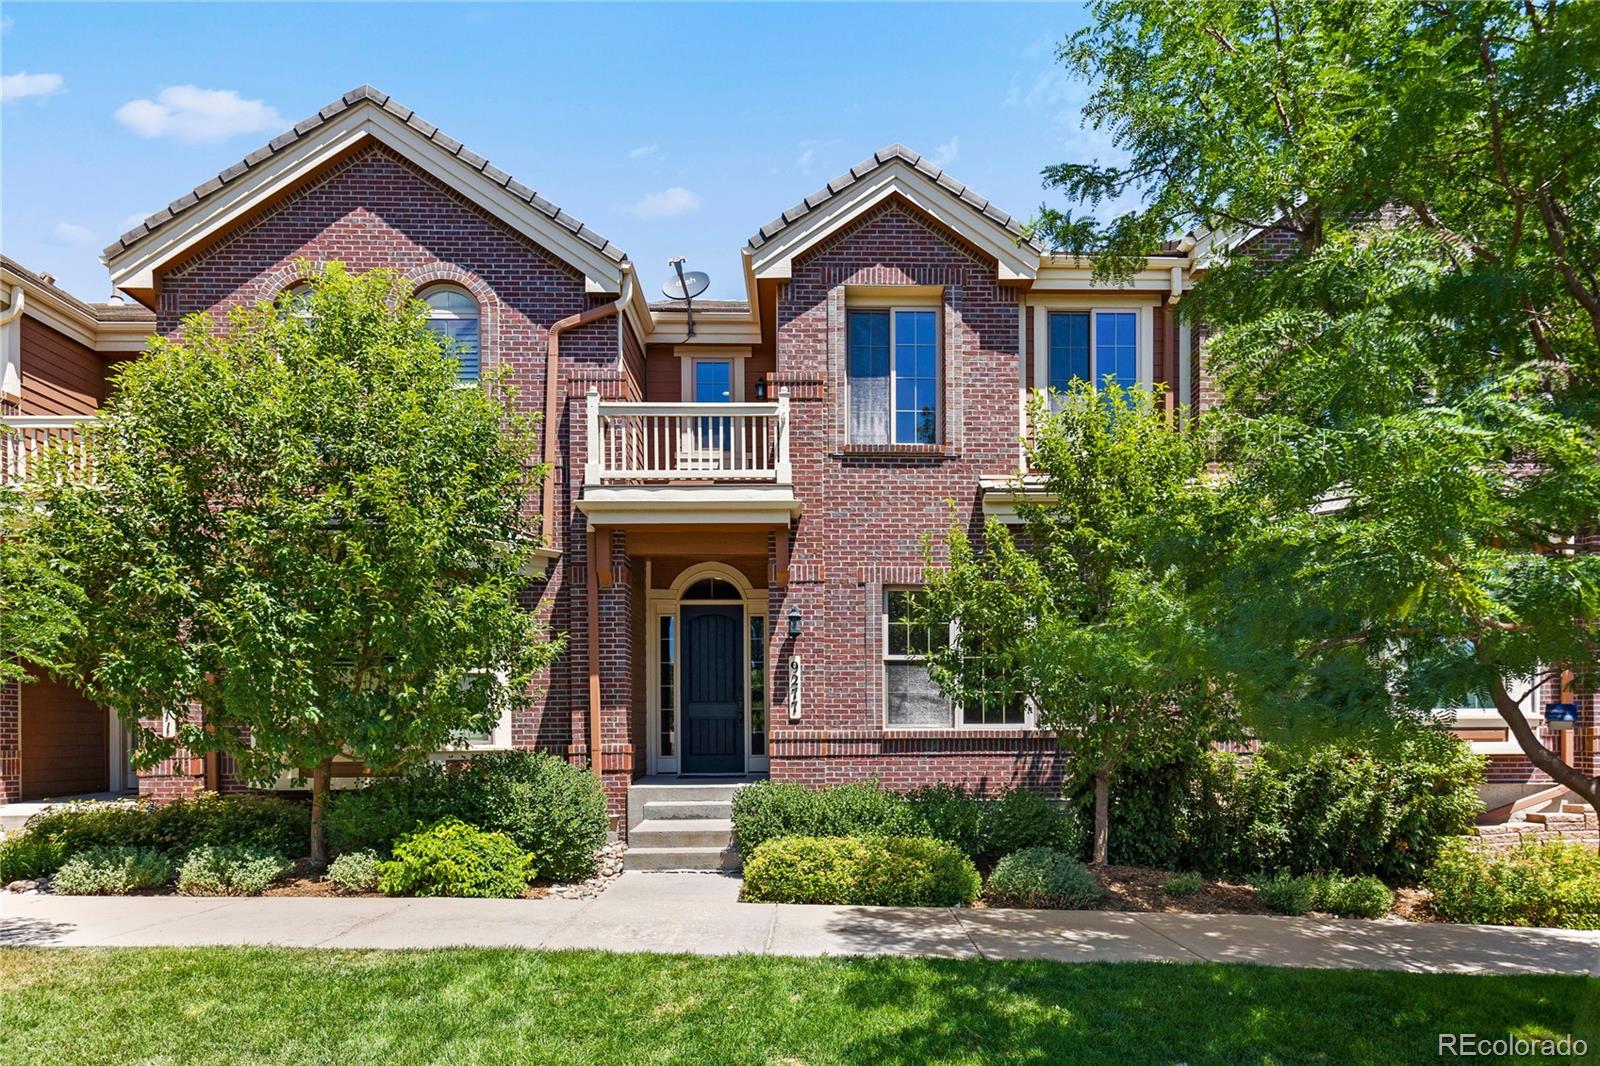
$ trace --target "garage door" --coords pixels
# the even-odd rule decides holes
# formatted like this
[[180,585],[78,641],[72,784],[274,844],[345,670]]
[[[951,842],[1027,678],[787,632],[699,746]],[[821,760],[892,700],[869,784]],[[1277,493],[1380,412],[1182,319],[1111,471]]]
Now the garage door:
[[21,696],[20,767],[22,800],[32,800],[103,791],[109,787],[108,712],[67,685],[42,681],[23,686]]

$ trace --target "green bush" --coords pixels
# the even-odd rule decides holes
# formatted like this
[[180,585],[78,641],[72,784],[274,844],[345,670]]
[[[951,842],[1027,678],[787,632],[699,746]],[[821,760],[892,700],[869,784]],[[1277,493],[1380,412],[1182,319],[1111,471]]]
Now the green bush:
[[240,845],[204,845],[190,851],[179,866],[177,886],[180,894],[202,896],[235,896],[258,895],[290,870],[291,865],[281,854],[258,845],[244,844]]
[[35,879],[53,874],[66,858],[66,849],[60,842],[46,837],[23,833],[0,840],[0,887],[18,879]]
[[1258,882],[1255,886],[1258,898],[1269,909],[1281,914],[1300,915],[1313,911],[1330,913],[1342,917],[1378,918],[1388,914],[1393,904],[1393,893],[1378,879],[1369,875],[1348,877],[1335,874],[1306,874],[1297,876],[1281,872],[1269,880]]
[[483,831],[454,818],[447,818],[425,829],[401,838],[393,848],[394,859],[379,864],[379,888],[388,895],[398,895],[515,898],[521,896],[536,873],[534,856],[525,852],[505,833]]
[[373,851],[344,852],[334,858],[327,869],[326,879],[341,891],[363,893],[377,891],[379,879],[379,858]]
[[796,784],[765,782],[741,788],[734,796],[732,811],[735,839],[741,853],[749,855],[765,841],[786,836],[838,837],[881,836],[920,836],[948,842],[970,858],[992,858],[1031,846],[1049,846],[1076,853],[1083,838],[1074,814],[1040,794],[1017,788],[992,799],[978,799],[957,786],[929,785],[903,794],[883,789],[875,780],[813,790]]
[[1565,841],[1542,842],[1524,841],[1513,851],[1497,855],[1471,839],[1461,838],[1448,843],[1427,875],[1427,884],[1433,893],[1433,911],[1450,922],[1591,929],[1600,928],[1600,857],[1591,849]]
[[29,819],[24,829],[24,837],[58,842],[68,855],[95,847],[155,847],[153,828],[154,803],[114,803],[74,802],[49,807]]
[[1002,857],[991,873],[984,889],[985,898],[993,905],[1040,909],[1085,909],[1099,899],[1103,893],[1102,887],[1092,873],[1070,853],[1043,846],[1027,848]]
[[1042,794],[1019,788],[1004,793],[984,805],[979,855],[994,858],[1035,847],[1051,848],[1074,856],[1079,854],[1083,845],[1083,833],[1075,813]]
[[1162,888],[1165,893],[1174,897],[1181,898],[1194,895],[1200,891],[1205,882],[1199,873],[1190,872],[1186,873],[1173,874],[1163,882]]
[[252,845],[290,856],[306,855],[309,845],[310,812],[308,803],[278,797],[248,794],[221,796],[214,794],[203,794],[195,798],[175,800],[150,811],[152,845],[172,853],[182,853],[204,846]]
[[149,848],[99,847],[84,850],[73,855],[64,862],[51,880],[51,892],[63,895],[118,895],[164,887],[172,880],[174,871],[172,862],[163,852]]
[[[1431,864],[1445,840],[1467,832],[1480,808],[1481,758],[1472,754],[1468,745],[1440,731],[1427,728],[1386,750],[1369,750],[1347,743],[1291,748],[1268,744],[1249,760],[1210,750],[1164,767],[1118,775],[1112,784],[1110,858],[1116,863],[1242,875],[1261,869],[1296,873],[1333,870],[1346,874],[1373,874],[1392,882],[1416,882]],[[1073,799],[1085,818],[1093,803],[1088,782],[1075,782]]]
[[750,901],[767,902],[899,906],[952,906],[970,903],[979,894],[980,878],[974,864],[950,844],[928,838],[884,836],[850,837],[793,837],[775,837],[757,846],[745,860],[743,898]]
[[435,764],[421,765],[400,776],[375,780],[362,789],[335,793],[324,825],[333,852],[371,850],[386,856],[400,837],[451,816],[492,832],[504,833],[523,849],[539,856],[542,874],[555,881],[579,881],[593,874],[610,826],[604,792],[592,774],[541,751],[479,754],[458,770],[447,772]]

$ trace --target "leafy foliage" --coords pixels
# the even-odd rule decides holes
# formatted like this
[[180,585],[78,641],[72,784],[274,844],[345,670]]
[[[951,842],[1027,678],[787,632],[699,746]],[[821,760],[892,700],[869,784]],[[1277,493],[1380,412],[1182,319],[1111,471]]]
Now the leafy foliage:
[[[1103,794],[1118,771],[1163,762],[1214,737],[1228,717],[1226,696],[1209,685],[1200,620],[1191,613],[1189,582],[1171,560],[1170,546],[1200,532],[1216,513],[1216,495],[1205,476],[1206,450],[1197,430],[1169,424],[1149,390],[1124,391],[1111,381],[1098,388],[1078,380],[1067,393],[1034,400],[1028,458],[1046,502],[1018,507],[1026,532],[1020,540],[996,520],[988,523],[979,546],[958,526],[948,531],[948,567],[929,566],[924,607],[926,625],[954,624],[959,637],[929,654],[930,673],[958,702],[1026,700]],[[1096,811],[1096,859],[1104,861],[1105,819]]]
[[1218,427],[1233,523],[1212,529],[1201,554],[1217,672],[1259,730],[1377,728],[1479,695],[1489,697],[1534,765],[1595,803],[1600,784],[1544,746],[1512,693],[1517,679],[1544,680],[1570,670],[1580,692],[1600,682],[1600,553],[1573,550],[1568,538],[1594,528],[1600,490],[1600,167],[1600,6],[1559,0],[1546,4],[1326,4],[1308,0],[1211,0],[1175,5],[1155,0],[1101,0],[1091,25],[1065,42],[1060,58],[1096,85],[1086,114],[1110,133],[1128,162],[1052,167],[1046,180],[1090,205],[1132,195],[1141,205],[1097,229],[1042,216],[1036,230],[1094,255],[1101,276],[1124,274],[1170,234],[1194,229],[1210,266],[1182,308],[1211,328],[1205,359],[1228,400]]
[[148,848],[91,848],[76,853],[66,860],[51,880],[51,892],[64,895],[120,895],[138,891],[161,888],[171,882],[175,871],[171,860],[162,852]]
[[394,846],[394,859],[378,864],[378,887],[386,894],[397,895],[519,898],[536,874],[535,857],[519,848],[511,838],[503,833],[485,832],[454,818],[447,818],[429,827],[401,838]]
[[36,879],[52,874],[61,866],[67,855],[67,850],[60,841],[28,833],[10,835],[0,842],[0,887],[20,879]]
[[326,875],[327,880],[342,891],[354,893],[368,893],[378,890],[380,858],[373,851],[356,851],[339,854],[330,862]]
[[23,832],[24,839],[47,840],[60,844],[68,855],[92,848],[151,848],[176,856],[203,845],[252,845],[287,854],[303,852],[310,812],[304,803],[267,796],[204,794],[159,805],[151,803],[75,803],[53,806],[30,819]]
[[745,858],[743,899],[760,902],[901,906],[954,906],[970,903],[978,894],[981,879],[973,863],[949,843],[926,838],[890,836],[848,837],[818,837],[792,836],[773,838],[761,844]]
[[1260,882],[1255,886],[1258,897],[1270,910],[1287,915],[1302,915],[1312,911],[1320,911],[1343,917],[1377,918],[1387,914],[1393,905],[1393,893],[1377,878],[1366,875],[1353,877],[1316,873],[1297,875],[1281,872],[1271,878]]
[[1086,909],[1103,895],[1103,888],[1091,872],[1071,854],[1046,847],[1032,847],[1003,856],[992,871],[984,888],[985,899],[994,905],[1038,909]]
[[[224,328],[202,315],[189,318],[178,339],[155,338],[145,356],[121,365],[111,400],[88,435],[96,489],[87,493],[49,464],[27,491],[35,507],[17,530],[41,566],[69,580],[77,626],[62,654],[68,674],[139,733],[141,764],[187,752],[225,751],[248,781],[266,783],[287,767],[311,778],[318,801],[326,792],[326,767],[336,755],[350,755],[379,770],[449,746],[459,732],[491,729],[556,653],[533,614],[518,606],[526,562],[537,543],[526,505],[544,469],[534,461],[534,427],[507,407],[505,383],[458,388],[455,368],[402,279],[381,269],[353,277],[334,263],[317,272],[294,311],[268,305],[235,309]],[[143,729],[141,719],[175,722],[171,736]]]
[[1451,840],[1427,875],[1427,883],[1433,894],[1432,909],[1448,921],[1505,925],[1600,929],[1600,859],[1593,850],[1575,843],[1523,841],[1515,851],[1497,856],[1471,839]]
[[[1261,871],[1370,873],[1395,882],[1417,882],[1447,841],[1468,831],[1481,807],[1478,792],[1484,762],[1463,743],[1438,730],[1426,730],[1393,747],[1370,749],[1351,742],[1291,747],[1268,744],[1247,761],[1225,752],[1208,753],[1124,777],[1113,799],[1112,860],[1119,863],[1240,875]],[[1090,798],[1081,792],[1077,801],[1085,807]]]
[[1172,875],[1165,879],[1162,885],[1163,892],[1176,898],[1182,898],[1192,896],[1198,893],[1204,885],[1204,880],[1201,874],[1194,872],[1187,872]]
[[993,859],[1020,850],[1037,847],[1051,848],[1075,856],[1084,847],[1081,824],[1073,811],[1039,793],[1018,787],[1003,793],[983,806],[979,848],[974,857]]
[[259,845],[236,844],[232,845],[206,845],[194,849],[183,859],[178,870],[177,887],[179,894],[201,896],[238,896],[259,895],[274,882],[290,871],[291,865],[281,854]]
[[365,788],[337,793],[327,817],[329,840],[333,851],[373,850],[386,855],[400,836],[449,816],[489,830],[505,833],[523,849],[539,856],[542,875],[558,882],[578,881],[592,875],[609,828],[604,792],[590,773],[543,752],[506,752],[475,756],[465,767],[448,772],[433,764],[422,764],[401,775],[373,780]]

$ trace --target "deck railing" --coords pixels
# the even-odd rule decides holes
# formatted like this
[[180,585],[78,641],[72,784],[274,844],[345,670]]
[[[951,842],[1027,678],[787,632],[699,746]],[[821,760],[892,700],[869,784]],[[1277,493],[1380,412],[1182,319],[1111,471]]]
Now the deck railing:
[[18,486],[37,471],[47,450],[58,445],[65,448],[69,457],[69,474],[75,477],[86,477],[90,471],[85,429],[95,416],[88,415],[72,416],[0,416],[0,486]]
[[588,454],[585,469],[585,484],[675,481],[726,481],[790,483],[792,478],[789,450],[789,398],[785,389],[774,403],[658,403],[602,402],[593,388],[587,395]]

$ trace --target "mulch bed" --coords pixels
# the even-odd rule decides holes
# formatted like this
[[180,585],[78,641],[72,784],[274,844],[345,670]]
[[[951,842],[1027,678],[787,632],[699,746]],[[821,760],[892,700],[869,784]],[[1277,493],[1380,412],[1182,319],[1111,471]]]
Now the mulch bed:
[[1095,909],[1126,912],[1214,914],[1260,914],[1271,913],[1260,902],[1251,886],[1223,881],[1205,881],[1199,891],[1189,896],[1177,897],[1168,894],[1161,887],[1173,872],[1141,867],[1110,865],[1092,868],[1107,892]]

